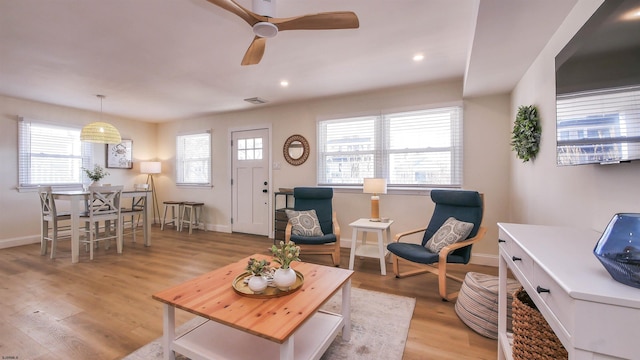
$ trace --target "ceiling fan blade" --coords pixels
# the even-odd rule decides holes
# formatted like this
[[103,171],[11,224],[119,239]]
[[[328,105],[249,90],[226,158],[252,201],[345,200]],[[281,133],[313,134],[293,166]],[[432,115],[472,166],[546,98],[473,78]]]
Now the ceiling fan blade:
[[277,25],[279,31],[290,30],[312,30],[335,29],[344,29],[359,28],[359,21],[357,16],[354,12],[346,11],[344,12],[330,12],[304,15],[302,16],[287,18],[275,18],[268,20],[276,25]]
[[267,20],[267,18],[254,13],[238,4],[233,0],[206,0],[209,2],[230,12],[238,16],[247,22],[251,26],[258,22]]
[[249,65],[253,65],[258,64],[261,60],[263,56],[265,50],[266,42],[267,38],[256,36],[252,42],[247,50],[241,63],[244,66]]

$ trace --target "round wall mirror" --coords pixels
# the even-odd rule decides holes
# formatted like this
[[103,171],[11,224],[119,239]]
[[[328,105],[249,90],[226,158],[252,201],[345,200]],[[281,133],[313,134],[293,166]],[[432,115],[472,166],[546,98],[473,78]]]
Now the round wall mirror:
[[283,149],[283,154],[287,162],[292,165],[297,166],[303,164],[307,159],[309,155],[309,144],[303,136],[299,135],[292,135],[285,141]]

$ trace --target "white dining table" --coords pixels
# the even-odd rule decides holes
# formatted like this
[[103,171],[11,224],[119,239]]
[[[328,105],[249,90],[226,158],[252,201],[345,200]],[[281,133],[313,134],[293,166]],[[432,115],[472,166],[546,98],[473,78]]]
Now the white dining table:
[[[55,191],[51,192],[56,199],[69,201],[71,217],[71,243],[72,263],[77,263],[79,258],[80,238],[80,215],[85,207],[84,201],[88,199],[90,192],[80,190],[62,191]],[[121,197],[126,198],[138,197],[145,196],[146,198],[143,213],[144,246],[151,246],[151,220],[149,219],[151,215],[148,204],[151,204],[152,198],[152,191],[148,190],[123,190]]]

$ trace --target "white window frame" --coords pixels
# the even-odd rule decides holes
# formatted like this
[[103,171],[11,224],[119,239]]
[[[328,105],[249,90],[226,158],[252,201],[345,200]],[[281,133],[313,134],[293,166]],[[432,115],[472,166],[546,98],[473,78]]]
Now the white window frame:
[[[330,186],[338,188],[352,188],[362,186],[365,177],[386,178],[389,189],[461,188],[463,176],[463,112],[461,104],[454,104],[408,111],[383,112],[376,115],[322,119],[317,122],[317,141],[318,147],[317,182],[319,186]],[[422,182],[415,179],[406,182],[396,180],[401,178],[400,173],[392,174],[392,158],[405,155],[420,157],[420,155],[449,153],[448,170],[445,177],[447,181],[430,182],[427,178]],[[426,120],[411,123],[412,128],[418,125],[418,131],[428,131],[431,125],[431,132],[443,124],[443,116],[448,125],[448,144],[443,146],[441,141],[436,144],[421,143],[419,147],[409,145],[405,148],[392,147],[394,136],[391,124],[395,119],[422,118]],[[350,134],[354,140],[352,146],[344,146],[337,150],[328,144],[327,133],[329,125],[347,124],[350,122],[357,123]],[[330,165],[335,157],[349,158],[350,168],[345,171],[351,171],[350,179],[346,181],[336,180]],[[351,168],[355,164],[359,165],[358,174],[354,175]],[[363,137],[368,139],[358,143]],[[364,159],[359,164],[357,159]],[[367,165],[362,167],[363,162]]]
[[[20,117],[18,123],[18,191],[24,191],[34,190],[41,185],[52,186],[61,189],[81,187],[83,183],[88,182],[86,175],[82,168],[93,168],[93,147],[90,143],[80,142],[81,127]],[[48,130],[46,136],[38,136],[38,131],[31,131],[36,128]],[[65,146],[54,149],[50,147],[52,143],[66,144]],[[73,161],[80,162],[80,166],[72,166]],[[63,133],[65,132],[71,132],[71,138]],[[53,164],[49,169],[46,164]],[[47,159],[47,161],[37,161],[40,159]],[[58,166],[67,162],[66,166]],[[72,134],[77,132],[77,138]],[[62,133],[53,130],[62,130]],[[42,181],[43,177],[47,178]]]
[[[210,130],[197,132],[177,134],[176,136],[176,186],[195,186],[212,187],[212,138]],[[193,156],[195,149],[189,149],[184,147],[189,145],[188,140],[204,136],[207,137],[206,142],[208,147]],[[190,168],[200,176],[194,176],[190,179],[185,176]]]

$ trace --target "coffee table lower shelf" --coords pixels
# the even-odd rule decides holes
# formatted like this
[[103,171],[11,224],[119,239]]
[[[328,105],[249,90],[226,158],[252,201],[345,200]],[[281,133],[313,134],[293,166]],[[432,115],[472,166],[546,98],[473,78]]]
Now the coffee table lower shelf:
[[286,348],[287,342],[280,344],[216,322],[203,319],[203,323],[175,339],[170,346],[174,351],[188,357],[193,360],[200,360],[224,358],[229,359],[285,359],[289,360],[298,359],[319,359],[330,345],[344,325],[343,315],[322,311],[318,311],[292,335],[288,341],[293,342],[293,358],[289,358]]

